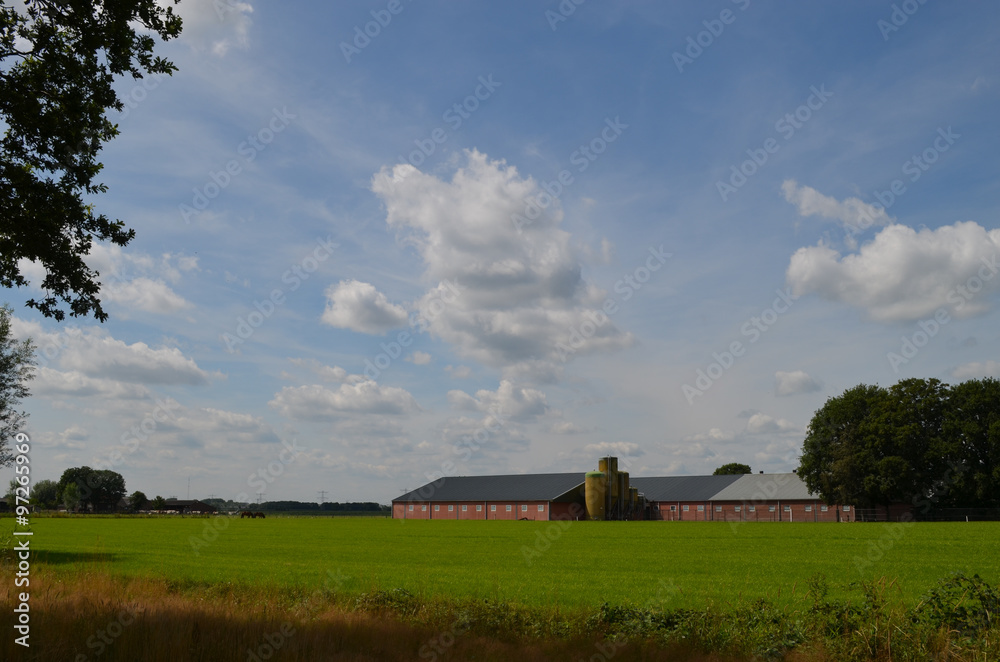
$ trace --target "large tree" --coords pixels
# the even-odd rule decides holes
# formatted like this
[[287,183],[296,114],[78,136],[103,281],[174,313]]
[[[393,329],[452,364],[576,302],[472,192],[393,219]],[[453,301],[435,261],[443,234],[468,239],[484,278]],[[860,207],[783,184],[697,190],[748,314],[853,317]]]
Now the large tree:
[[945,444],[943,434],[944,414],[947,401],[947,386],[936,379],[913,379],[902,380],[888,389],[886,395],[870,413],[869,433],[867,438],[869,470],[865,480],[866,492],[871,504],[888,507],[891,503],[910,502],[932,490],[933,485],[944,472]]
[[115,510],[126,494],[125,481],[121,474],[111,470],[96,470],[88,466],[65,469],[59,482],[61,496],[70,485],[74,485],[79,497],[79,506],[85,509],[91,508],[95,511],[108,511]]
[[945,449],[944,458],[948,465],[938,482],[932,489],[934,500],[938,505],[1000,507],[1000,380],[988,378],[980,380],[971,380],[952,387],[948,395],[948,404],[944,422]]
[[22,258],[38,263],[46,272],[40,284],[44,297],[27,301],[28,306],[60,321],[65,318],[59,302],[67,303],[72,316],[92,315],[102,322],[108,318],[101,306],[99,275],[84,262],[95,240],[125,246],[135,234],[121,222],[96,213],[89,199],[107,188],[94,179],[103,167],[97,159],[102,145],[120,133],[108,114],[124,108],[113,87],[116,77],[127,75],[137,80],[147,74],[169,74],[176,69],[172,63],[153,54],[154,34],[167,41],[180,33],[181,21],[170,6],[164,7],[156,0],[30,0],[0,4],[0,123],[5,127],[0,147],[0,285],[19,288],[28,284],[18,265]]
[[876,487],[869,479],[874,458],[878,453],[878,441],[872,438],[871,412],[878,409],[888,397],[886,390],[880,387],[862,384],[828,400],[814,415],[808,427],[797,472],[809,489],[828,503],[852,504],[869,506],[882,502],[870,490]]
[[950,388],[936,379],[906,379],[887,389],[861,385],[830,399],[814,415],[805,438],[799,473],[810,489],[829,503],[852,503],[863,507],[888,506],[894,503],[910,503],[923,511],[930,507],[1000,507],[1000,382],[995,379],[971,380]]
[[53,509],[59,504],[59,492],[58,485],[55,481],[49,480],[40,480],[32,485],[31,492],[31,502],[44,509]]
[[128,500],[130,508],[134,511],[139,511],[145,509],[149,502],[148,497],[141,491],[135,491],[129,496]]
[[732,462],[718,467],[713,473],[713,475],[736,475],[751,474],[752,470],[749,465],[740,463]]
[[14,457],[10,443],[23,427],[27,414],[18,410],[19,402],[30,394],[26,384],[34,375],[34,348],[30,339],[19,341],[11,336],[11,310],[9,306],[0,306],[0,467],[11,465]]

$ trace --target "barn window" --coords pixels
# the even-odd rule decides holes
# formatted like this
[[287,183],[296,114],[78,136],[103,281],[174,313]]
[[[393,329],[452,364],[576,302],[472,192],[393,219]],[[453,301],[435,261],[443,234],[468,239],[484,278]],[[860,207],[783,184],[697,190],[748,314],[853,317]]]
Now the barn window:
[[770,505],[768,508],[769,512],[773,512],[775,511],[775,507],[774,505]]
[[722,512],[722,506],[717,506],[719,505],[715,506],[715,511],[718,512]]
[[465,512],[468,510],[468,506],[466,505],[462,505],[462,511]]
[[449,505],[448,507],[448,511],[451,512],[455,511],[454,510],[454,505]]
[[826,505],[821,505],[820,508],[821,512],[828,512],[828,506]]
[[671,505],[670,507],[670,511],[674,512],[677,510],[677,506],[675,505]]
[[491,505],[490,508],[491,512],[495,512],[496,510],[496,505]]
[[529,507],[525,504],[522,504],[521,509],[522,512],[527,512],[528,508]]
[[741,512],[741,506],[735,506],[734,510],[738,513]]
[[784,507],[784,511],[789,512],[791,511],[791,507],[789,505],[785,505]]
[[410,505],[409,505],[408,509],[411,513],[414,509],[414,506],[412,504]]
[[748,512],[755,512],[755,507],[754,505],[750,505],[749,507],[748,505]]
[[851,508],[851,507],[846,505],[844,506],[843,507],[843,511],[846,512],[850,512]]
[[685,512],[688,512],[689,510],[689,505],[686,504],[682,506],[682,510]]
[[477,505],[476,507],[476,511],[479,512],[483,511],[482,510],[482,505]]
[[422,512],[426,512],[427,508],[427,506],[426,505],[422,505],[421,510]]
[[705,508],[704,505],[698,505],[697,508],[698,512],[704,512]]
[[812,506],[810,505],[806,505],[805,508],[805,512],[812,512]]
[[545,506],[543,505],[538,505],[537,509],[539,513],[540,512],[544,512]]
[[506,510],[507,512],[511,512],[512,510],[512,506],[508,504],[507,506],[506,504]]
[[434,511],[436,512],[440,511],[440,505],[435,505],[434,507]]

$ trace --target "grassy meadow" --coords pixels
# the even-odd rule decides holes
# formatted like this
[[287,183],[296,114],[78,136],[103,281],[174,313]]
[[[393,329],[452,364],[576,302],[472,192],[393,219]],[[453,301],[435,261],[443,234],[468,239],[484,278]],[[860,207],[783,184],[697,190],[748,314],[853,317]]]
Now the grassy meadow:
[[[586,660],[704,662],[779,660],[786,662],[881,662],[943,660],[994,662],[1000,658],[1000,588],[999,523],[854,524],[590,523],[427,521],[340,518],[116,517],[33,517],[31,572],[32,648],[24,649],[10,638],[0,641],[0,659],[122,662],[192,660],[236,662],[270,659],[351,662],[391,660]],[[0,520],[0,608],[8,612],[18,600],[9,537],[14,520]]]
[[260,521],[220,518],[70,518],[34,518],[34,563],[60,573],[95,567],[116,575],[159,578],[182,584],[231,584],[309,589],[325,585],[345,595],[400,588],[424,598],[491,598],[536,607],[591,608],[605,602],[613,604],[647,604],[665,608],[696,607],[765,598],[779,605],[805,601],[810,577],[825,574],[832,598],[851,595],[857,582],[885,577],[891,584],[888,598],[908,603],[918,600],[937,580],[957,571],[981,576],[992,584],[1000,580],[1000,523],[923,523],[912,525],[755,523],[734,526],[722,523],[607,522],[597,523],[434,521],[403,521],[384,519],[272,518]]

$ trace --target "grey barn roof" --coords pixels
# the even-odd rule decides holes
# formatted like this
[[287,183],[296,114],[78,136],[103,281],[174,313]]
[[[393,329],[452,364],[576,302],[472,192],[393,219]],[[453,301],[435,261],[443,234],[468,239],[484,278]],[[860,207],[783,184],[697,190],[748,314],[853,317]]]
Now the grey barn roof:
[[534,474],[483,476],[456,476],[442,478],[398,497],[393,501],[507,501],[522,500],[543,501],[554,500],[584,483],[584,472],[579,472],[566,473]]
[[716,494],[712,500],[723,501],[804,500],[817,499],[818,496],[811,494],[803,481],[795,473],[780,473],[778,474],[748,474],[740,476],[738,480]]
[[[651,502],[690,501],[723,501],[816,500],[817,496],[809,493],[803,481],[794,473],[759,474],[703,476],[631,477],[630,483]],[[398,502],[467,501],[553,501],[582,486],[584,482],[584,472],[474,476],[456,476],[443,478],[406,493],[392,500]]]
[[637,488],[639,492],[644,494],[648,501],[709,501],[720,491],[739,480],[742,476],[734,475],[722,475],[720,476],[694,476],[642,477],[630,478],[630,486]]

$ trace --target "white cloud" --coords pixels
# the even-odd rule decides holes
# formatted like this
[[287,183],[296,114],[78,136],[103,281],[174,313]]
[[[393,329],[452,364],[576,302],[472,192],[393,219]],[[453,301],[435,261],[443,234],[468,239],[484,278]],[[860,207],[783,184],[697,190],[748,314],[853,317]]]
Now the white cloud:
[[107,299],[121,305],[149,312],[165,314],[174,312],[191,307],[190,303],[176,293],[161,280],[153,280],[144,277],[140,277],[126,283],[116,283],[108,284],[103,287],[102,292]]
[[107,379],[97,379],[89,377],[78,371],[65,372],[41,366],[36,369],[35,377],[31,384],[32,393],[38,396],[61,397],[97,397],[112,398],[116,400],[127,400],[147,398],[150,394],[147,388],[139,384],[128,384]]
[[814,392],[820,390],[821,386],[816,380],[803,371],[792,371],[790,372],[778,371],[775,374],[776,395],[783,396],[796,394]]
[[528,421],[545,414],[548,410],[545,394],[535,389],[518,387],[508,380],[501,380],[497,391],[479,390],[474,397],[460,390],[448,391],[448,401],[458,410],[474,411],[497,414],[498,418],[519,421]]
[[[199,51],[209,51],[220,57],[226,55],[232,47],[249,48],[249,31],[252,24],[251,16],[254,10],[251,3],[238,0],[203,0],[198,2],[183,2],[175,7],[175,11],[183,18],[183,28],[180,39]],[[160,0],[161,4],[165,4],[164,0]]]
[[433,357],[428,353],[419,350],[414,352],[404,360],[411,362],[416,365],[426,365],[430,363]]
[[379,335],[389,330],[403,326],[407,323],[408,317],[406,310],[400,306],[389,302],[386,297],[371,284],[353,280],[344,280],[335,286],[331,285],[326,291],[327,305],[321,319],[323,323],[339,328],[344,328],[359,332]]
[[645,454],[638,444],[630,442],[601,442],[586,445],[583,450],[584,454],[592,458],[611,455],[619,458],[619,467],[623,470],[628,469],[621,464],[623,459],[639,457]]
[[991,377],[1000,379],[1000,362],[990,360],[983,362],[977,362],[967,363],[959,366],[952,371],[952,375],[955,379],[962,380],[981,379]]
[[549,431],[551,434],[567,435],[577,434],[585,431],[574,423],[567,421],[562,421],[552,425]]
[[[520,178],[516,169],[473,150],[449,182],[443,181],[406,164],[383,170],[373,178],[372,190],[385,202],[388,225],[397,230],[402,240],[413,245],[425,260],[425,280],[438,284],[415,303],[429,333],[452,344],[462,355],[503,370],[505,376],[554,378],[567,356],[617,349],[632,344],[633,338],[607,321],[593,329],[588,313],[598,308],[606,295],[583,281],[579,259],[571,247],[569,234],[559,228],[563,213],[556,202],[518,232],[511,217],[525,212],[527,202],[542,192],[535,180]],[[571,333],[585,327],[589,333],[573,346],[574,353],[566,355],[556,345],[570,342]]]
[[685,437],[683,441],[690,442],[703,442],[712,441],[721,442],[734,440],[736,437],[735,433],[730,431],[725,431],[719,428],[712,428],[706,433],[699,433]]
[[[97,327],[65,327],[58,333],[46,332],[39,323],[12,318],[12,332],[19,338],[31,337],[39,350],[39,362],[43,369],[55,363],[64,370],[63,377],[53,377],[54,382],[64,378],[72,387],[81,391],[106,390],[107,385],[101,386],[99,381],[107,380],[137,384],[175,384],[200,385],[206,383],[212,375],[199,368],[194,360],[187,357],[177,348],[153,348],[142,342],[130,344],[114,338],[104,329]],[[43,380],[53,376],[49,373],[44,373]],[[56,389],[55,385],[45,387]]]
[[366,381],[355,384],[342,384],[338,390],[331,390],[319,385],[310,385],[298,387],[284,387],[268,404],[282,415],[294,419],[321,419],[341,416],[354,413],[371,414],[399,415],[418,411],[419,407],[411,394],[403,388],[382,386],[373,381]]
[[[94,243],[85,259],[88,266],[98,272],[101,285],[100,297],[103,302],[114,302],[122,309],[117,315],[126,315],[133,310],[162,314],[169,314],[191,307],[191,303],[175,292],[166,281],[176,284],[182,279],[182,272],[198,271],[198,258],[180,255],[164,254],[158,259],[143,253],[124,252],[120,246]],[[32,287],[37,289],[45,278],[45,270],[42,264],[21,259],[17,265]]]
[[776,419],[768,415],[761,413],[757,413],[750,417],[747,424],[746,433],[752,435],[783,433],[794,433],[799,432],[800,428],[793,423],[784,419]]
[[990,310],[989,293],[997,290],[1000,282],[996,272],[1000,251],[1000,229],[988,230],[974,222],[958,222],[935,230],[923,229],[919,231],[897,224],[886,227],[856,253],[843,256],[822,244],[799,249],[792,257],[786,273],[786,280],[796,295],[815,293],[824,298],[864,309],[872,319],[879,321],[911,321],[930,316],[939,308],[945,308],[958,317],[969,317]]
[[445,367],[445,371],[450,374],[450,376],[456,379],[465,379],[471,376],[472,372],[470,367],[464,365],[456,366],[449,365]]
[[350,374],[343,368],[339,366],[327,366],[314,359],[304,359],[290,358],[289,362],[297,366],[302,367],[319,376],[325,381],[337,383],[346,383],[355,384],[367,379],[362,375],[354,374]]
[[840,221],[843,226],[856,232],[874,225],[886,225],[892,222],[892,218],[885,213],[884,209],[868,204],[855,197],[839,201],[832,197],[824,195],[811,187],[798,185],[795,180],[785,180],[782,185],[782,191],[786,201],[796,206],[799,214],[804,217],[815,216]]
[[184,356],[178,348],[153,348],[142,342],[137,342],[130,345],[114,338],[100,329],[83,330],[79,329],[66,329],[67,348],[58,356],[61,367],[79,371],[89,376],[127,382],[147,384],[178,384],[199,385],[208,382],[209,374],[199,368],[193,360]]

